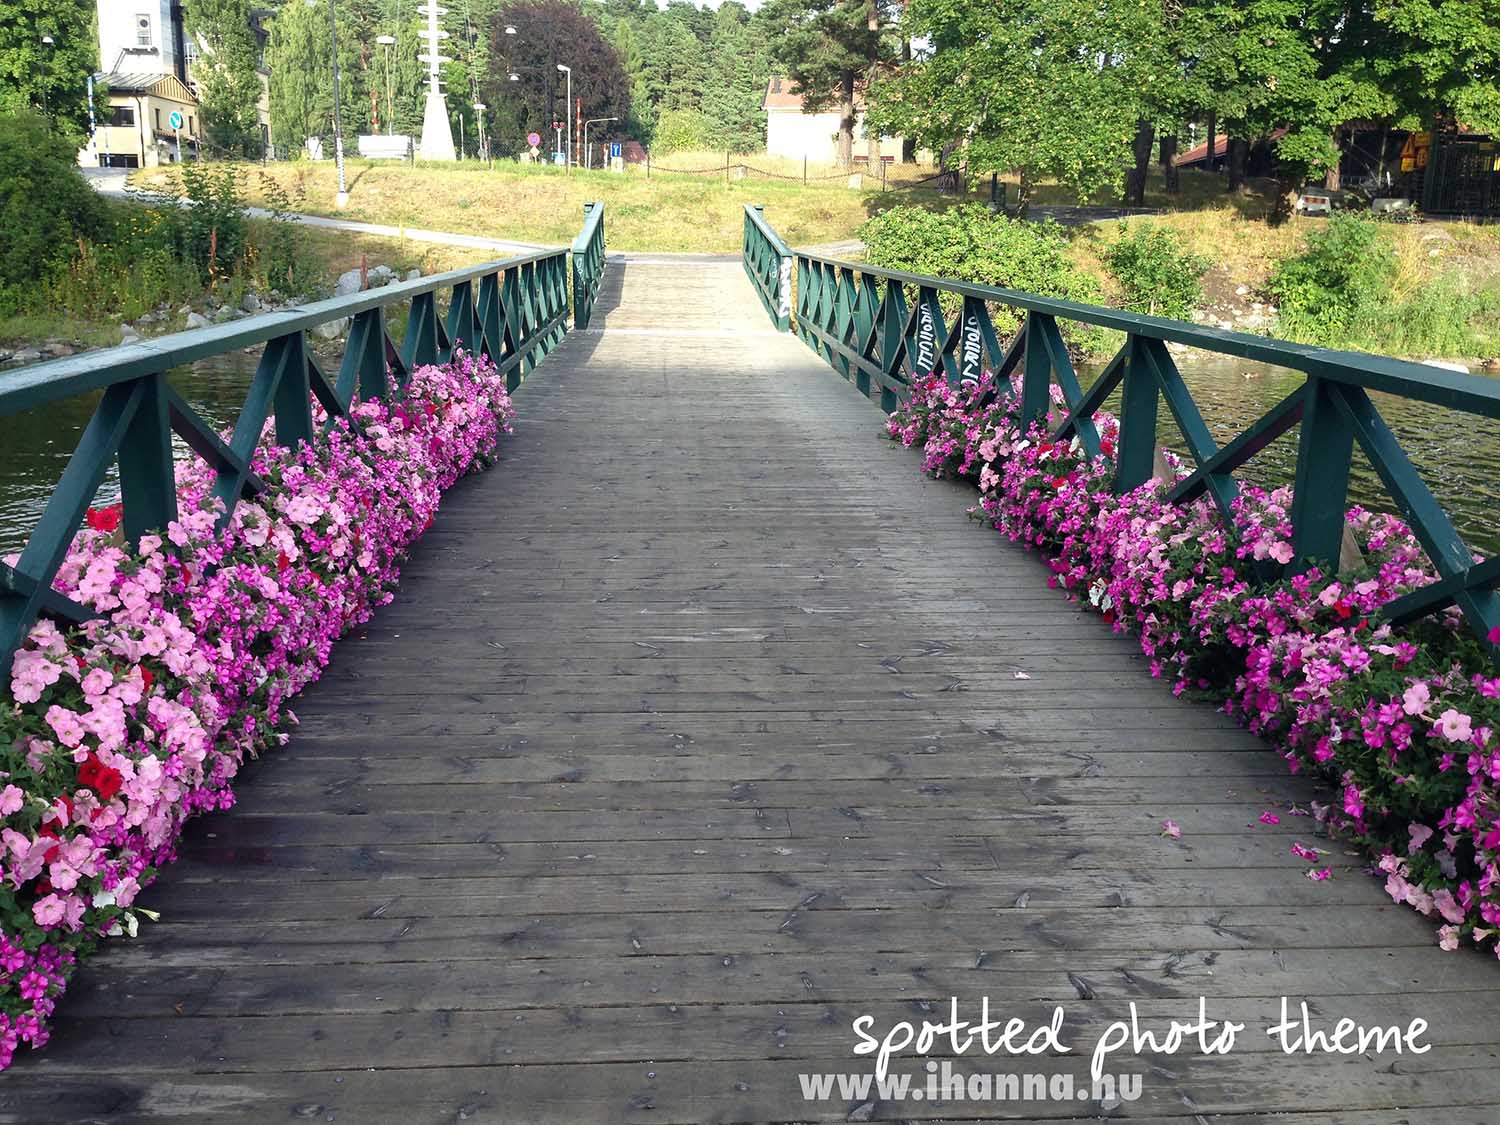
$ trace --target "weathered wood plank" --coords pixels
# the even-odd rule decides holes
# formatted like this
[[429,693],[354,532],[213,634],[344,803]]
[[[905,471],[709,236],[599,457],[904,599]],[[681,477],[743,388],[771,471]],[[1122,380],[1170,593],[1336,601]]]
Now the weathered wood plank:
[[[1318,790],[1221,713],[1173,698],[1134,646],[1065,594],[1045,588],[1041,564],[966,518],[967,487],[920,478],[912,456],[879,438],[879,416],[795,340],[767,335],[737,265],[612,263],[590,333],[571,336],[519,390],[520,427],[497,472],[459,482],[407,567],[397,599],[337,648],[326,676],[303,697],[291,744],[242,771],[238,806],[191,825],[178,863],[141,900],[164,917],[79,972],[48,1052],[20,1058],[0,1086],[0,1120],[512,1121],[520,1123],[909,1120],[1283,1121],[1309,1125],[1493,1125],[1500,970],[1490,959],[1438,952],[1431,923],[1390,901],[1356,855],[1318,835],[1305,811]],[[849,1023],[864,1011],[887,1023],[986,996],[1033,1020],[1062,1004],[1068,1033],[1089,1041],[1135,1002],[1147,1020],[1194,1016],[1198,998],[1233,1019],[1267,1023],[1280,996],[1307,997],[1320,1017],[1432,1024],[1427,1056],[1282,1057],[1260,1036],[1225,1058],[1150,1055],[1120,1065],[1145,1073],[1143,1099],[1111,1111],[1087,1102],[805,1101],[796,1075],[857,1069]],[[970,1054],[963,1068],[1084,1076],[1085,1051],[1002,1065]],[[1309,882],[1292,840],[1324,848],[1330,881]]]

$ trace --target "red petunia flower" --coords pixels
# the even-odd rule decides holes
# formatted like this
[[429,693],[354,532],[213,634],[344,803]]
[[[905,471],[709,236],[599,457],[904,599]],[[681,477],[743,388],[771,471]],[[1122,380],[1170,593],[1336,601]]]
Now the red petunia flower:
[[107,803],[119,792],[123,784],[123,775],[117,770],[111,767],[102,767],[100,777],[93,787],[101,800]]
[[142,664],[140,671],[145,690],[149,690],[152,686],[155,678],[153,673]]
[[1333,607],[1336,613],[1341,620],[1346,620],[1353,615],[1353,610],[1348,604],[1343,601],[1338,601]]
[[122,516],[122,504],[117,503],[101,509],[88,508],[85,517],[85,522],[88,527],[94,530],[107,533],[112,533],[119,527]]
[[91,754],[78,766],[78,780],[80,785],[90,788],[95,788],[105,767],[99,761],[95,755]]
[[278,573],[283,573],[290,567],[290,561],[284,550],[278,553],[277,563]]

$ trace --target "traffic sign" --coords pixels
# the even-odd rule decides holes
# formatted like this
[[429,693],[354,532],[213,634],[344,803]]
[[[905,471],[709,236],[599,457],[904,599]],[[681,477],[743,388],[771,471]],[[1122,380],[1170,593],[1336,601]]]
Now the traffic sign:
[[622,145],[620,141],[610,142],[609,149],[609,154],[611,158],[619,158],[622,154]]
[[174,130],[180,130],[184,124],[184,115],[179,111],[174,110],[170,114],[168,120],[169,126]]
[[534,149],[540,144],[541,138],[539,134],[535,132],[530,132],[526,137],[528,145]]

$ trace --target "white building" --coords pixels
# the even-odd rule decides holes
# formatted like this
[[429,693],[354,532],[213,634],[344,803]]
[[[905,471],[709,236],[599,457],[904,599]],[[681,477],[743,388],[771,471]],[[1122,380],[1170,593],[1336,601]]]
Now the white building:
[[[94,75],[96,128],[93,141],[79,152],[79,163],[86,166],[148,167],[198,155],[203,135],[194,69],[211,63],[206,47],[185,33],[182,4],[176,0],[97,0],[99,72]],[[262,145],[269,144],[269,94],[263,54],[268,34],[266,23],[275,10],[257,7],[250,12],[250,25],[262,54],[257,66],[261,87],[258,109]]]
[[[792,93],[792,83],[785,78],[774,77],[769,80],[763,106],[767,116],[767,150],[768,154],[809,161],[816,164],[837,163],[840,115],[836,107],[815,113],[804,110],[802,95]],[[866,162],[868,155],[868,139],[864,129],[863,99],[857,91],[855,99],[856,117],[854,134],[853,155],[857,163]],[[881,157],[888,162],[900,161],[902,151],[902,138],[882,136],[880,142]]]
[[188,82],[189,46],[184,35],[181,5],[170,0],[98,0],[97,13],[99,36],[99,69],[105,73],[174,75],[182,82]]

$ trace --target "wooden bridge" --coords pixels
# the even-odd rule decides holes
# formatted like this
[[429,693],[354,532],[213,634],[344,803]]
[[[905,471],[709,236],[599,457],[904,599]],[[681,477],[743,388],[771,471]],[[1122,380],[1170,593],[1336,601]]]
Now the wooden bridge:
[[[886,442],[872,404],[764,312],[739,262],[611,257],[586,328],[570,331],[516,394],[520,422],[498,469],[459,484],[407,567],[396,601],[337,647],[326,676],[299,701],[294,739],[241,774],[237,808],[195,821],[174,864],[143,899],[163,920],[96,956],[74,979],[49,1048],[0,1077],[0,1113],[6,1121],[739,1122],[1113,1118],[1144,1122],[1292,1121],[1359,1125],[1500,1121],[1500,970],[1480,956],[1439,954],[1428,922],[1391,903],[1357,857],[1333,848],[1334,879],[1313,884],[1287,849],[1308,822],[1262,825],[1257,815],[1316,795],[1260,742],[1208,707],[1178,701],[1148,675],[1135,645],[1045,586],[1042,565],[968,519],[969,492],[921,477],[913,455]],[[879,1035],[901,1020],[941,1019],[953,997],[974,1020],[985,996],[995,1017],[1045,1025],[1061,1005],[1070,1053],[1015,1058],[933,1048],[961,1073],[1034,1073],[1077,1080],[1075,1101],[805,1099],[798,1075],[870,1071],[850,1024],[868,1013]],[[1201,996],[1211,1017],[1250,1025],[1227,1057],[1122,1051],[1106,1070],[1143,1076],[1139,1101],[1090,1098],[1088,1048],[1134,1004],[1146,1024],[1196,1017]],[[1283,1055],[1265,1034],[1283,996],[1308,1003],[1315,1025],[1430,1023],[1425,1055]],[[892,1064],[926,1082],[919,1060]]]

